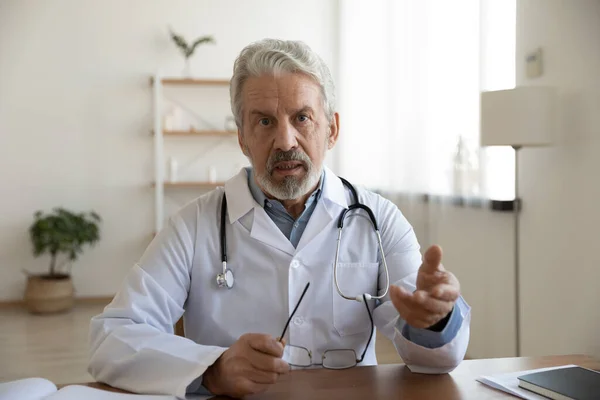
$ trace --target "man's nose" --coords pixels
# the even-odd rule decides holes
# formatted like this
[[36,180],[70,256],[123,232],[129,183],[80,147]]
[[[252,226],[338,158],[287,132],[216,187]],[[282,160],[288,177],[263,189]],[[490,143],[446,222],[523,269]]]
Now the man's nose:
[[284,122],[278,126],[276,134],[277,135],[274,144],[276,149],[282,151],[288,151],[297,148],[298,144],[297,137],[297,131],[293,125],[288,122]]

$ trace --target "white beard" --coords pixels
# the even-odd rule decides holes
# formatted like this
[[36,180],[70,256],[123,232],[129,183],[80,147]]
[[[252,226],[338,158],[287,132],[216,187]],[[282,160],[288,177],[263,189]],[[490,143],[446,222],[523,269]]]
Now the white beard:
[[267,170],[262,174],[257,174],[256,177],[259,185],[271,195],[279,200],[290,200],[299,198],[306,194],[317,185],[322,173],[321,169],[318,170],[311,165],[308,169],[307,174],[303,177],[288,176],[284,178],[282,182],[273,182],[270,177],[270,175]]

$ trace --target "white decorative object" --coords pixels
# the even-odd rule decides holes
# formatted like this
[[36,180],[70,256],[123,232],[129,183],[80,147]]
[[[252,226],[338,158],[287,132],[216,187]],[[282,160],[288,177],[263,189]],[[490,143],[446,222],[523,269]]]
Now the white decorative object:
[[458,141],[455,154],[453,160],[453,195],[458,196],[463,198],[471,196],[475,196],[479,194],[479,179],[478,162],[476,153],[471,151],[463,137],[461,136]]
[[182,128],[183,120],[183,113],[182,109],[178,106],[173,106],[172,111],[172,123],[173,125],[171,129],[174,130],[178,130]]
[[225,120],[224,129],[227,131],[235,131],[237,130],[237,126],[235,120],[233,116],[227,116]]
[[215,167],[213,166],[209,166],[208,173],[208,179],[210,183],[216,183],[217,181],[217,172]]
[[553,87],[535,86],[525,86],[507,90],[481,92],[481,113],[480,117],[481,131],[480,141],[482,146],[511,146],[515,151],[515,177],[514,232],[515,304],[516,356],[521,356],[520,329],[520,306],[520,232],[519,225],[520,205],[518,180],[519,174],[519,151],[524,147],[552,146],[557,125],[557,118],[558,108],[556,91]]
[[174,130],[174,107],[172,106],[168,108],[168,109],[164,116],[163,125],[164,130],[170,131],[169,130]]
[[178,165],[177,160],[173,157],[170,158],[169,171],[169,178],[171,182],[177,182]]
[[458,141],[453,161],[453,195],[464,197],[467,193],[468,161],[469,155],[464,140],[461,135]]

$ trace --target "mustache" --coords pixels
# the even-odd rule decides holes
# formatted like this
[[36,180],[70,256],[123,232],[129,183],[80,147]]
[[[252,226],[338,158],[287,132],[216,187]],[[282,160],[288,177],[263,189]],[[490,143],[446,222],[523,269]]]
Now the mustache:
[[270,174],[274,169],[276,163],[284,161],[300,161],[309,172],[312,167],[312,163],[309,157],[304,152],[297,150],[290,150],[284,152],[280,151],[273,153],[269,158],[267,162],[267,170]]

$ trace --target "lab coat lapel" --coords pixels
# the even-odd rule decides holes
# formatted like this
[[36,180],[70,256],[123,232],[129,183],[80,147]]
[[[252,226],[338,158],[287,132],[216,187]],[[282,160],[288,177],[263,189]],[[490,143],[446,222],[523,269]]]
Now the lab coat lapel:
[[224,186],[227,199],[227,211],[229,223],[232,224],[252,210],[255,205],[257,205],[253,198],[247,183],[248,177],[247,173],[245,169],[241,169],[239,173],[228,180]]
[[264,243],[290,255],[294,255],[296,250],[289,240],[281,231],[268,215],[263,208],[258,205],[254,206],[254,219],[251,231],[251,237],[252,237]]
[[325,168],[323,191],[315,209],[298,244],[297,250],[299,251],[319,235],[322,231],[331,232],[325,229],[334,219],[337,225],[337,220],[343,209],[348,207],[348,203],[346,197],[346,190],[341,181],[331,170]]
[[246,170],[242,169],[239,174],[227,181],[225,185],[228,207],[228,214],[229,222],[232,224],[249,212],[253,211],[253,220],[250,235],[251,237],[290,255],[295,254],[295,248],[271,219],[264,210],[254,199],[248,186],[248,176]]
[[[331,232],[330,231],[325,229],[331,222],[333,218],[331,212],[330,214],[321,199],[315,208],[297,246],[297,250],[300,251],[311,241],[316,238],[316,236],[325,231],[325,235]],[[340,211],[341,213],[341,206]]]

